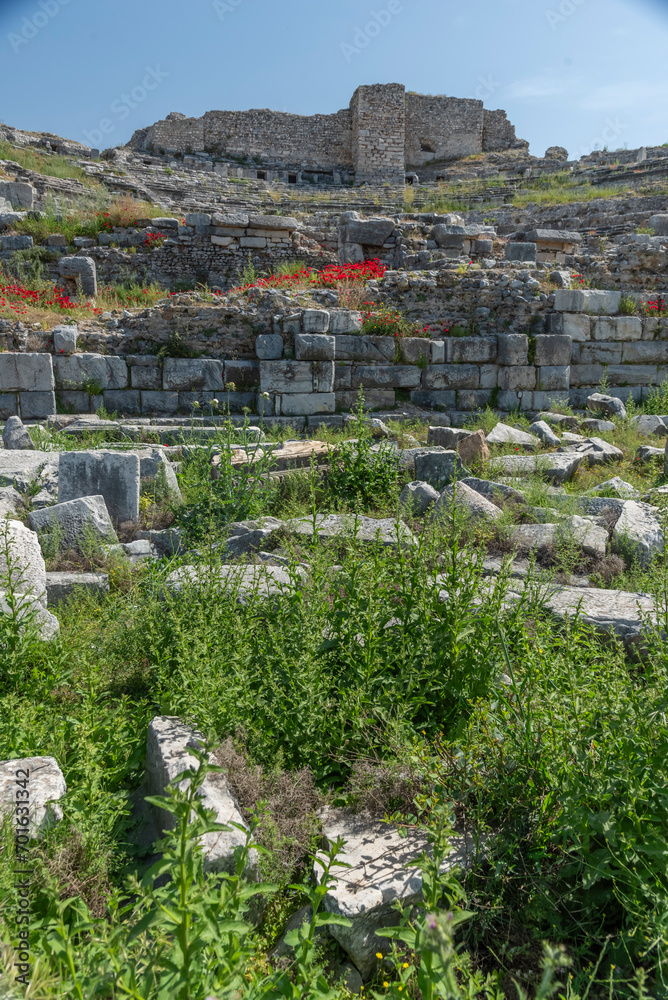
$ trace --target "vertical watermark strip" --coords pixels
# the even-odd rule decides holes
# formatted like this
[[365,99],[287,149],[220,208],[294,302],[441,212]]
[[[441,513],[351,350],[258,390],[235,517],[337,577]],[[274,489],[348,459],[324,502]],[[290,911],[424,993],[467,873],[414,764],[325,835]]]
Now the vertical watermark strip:
[[15,852],[15,866],[14,870],[16,897],[15,911],[16,937],[16,956],[18,960],[14,963],[16,982],[27,986],[29,982],[30,966],[30,902],[32,870],[29,865],[30,819],[30,768],[19,768],[14,772],[15,792],[14,836]]

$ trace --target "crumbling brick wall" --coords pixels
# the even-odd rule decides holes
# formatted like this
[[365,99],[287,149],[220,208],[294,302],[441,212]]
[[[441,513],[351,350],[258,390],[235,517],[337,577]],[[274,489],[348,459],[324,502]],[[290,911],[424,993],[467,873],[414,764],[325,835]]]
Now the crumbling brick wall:
[[482,151],[499,151],[511,148],[523,148],[528,150],[529,145],[526,141],[517,139],[515,128],[508,119],[505,111],[501,110],[490,111],[483,109]]
[[406,163],[415,166],[419,166],[435,160],[461,157],[482,151],[483,135],[483,106],[482,101],[406,93]]

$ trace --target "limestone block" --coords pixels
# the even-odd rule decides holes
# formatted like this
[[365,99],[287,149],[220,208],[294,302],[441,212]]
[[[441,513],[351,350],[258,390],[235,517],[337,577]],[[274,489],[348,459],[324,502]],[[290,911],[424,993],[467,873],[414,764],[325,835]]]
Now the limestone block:
[[498,337],[498,348],[497,361],[499,365],[512,366],[526,366],[528,363],[528,348],[529,344],[528,337],[524,334],[507,334]]
[[213,245],[223,247],[221,248],[226,248],[230,246],[235,242],[233,236],[212,235],[210,238]]
[[457,452],[453,450],[420,450],[416,449],[413,459],[416,480],[428,483],[436,489],[443,490],[447,484],[451,483],[455,478],[459,479],[469,474]]
[[173,391],[200,389],[204,390],[223,391],[223,361],[212,359],[166,358],[163,367],[163,389]]
[[10,450],[34,450],[34,444],[28,430],[23,424],[20,418],[15,415],[11,415],[7,420],[2,435],[2,441],[5,449]]
[[334,414],[336,407],[336,398],[334,392],[310,392],[305,394],[297,393],[288,393],[280,395],[280,413],[285,416],[300,415],[309,415],[321,413],[326,414]]
[[431,364],[441,364],[445,362],[446,356],[446,347],[447,345],[445,341],[431,341]]
[[266,238],[258,237],[240,237],[239,243],[241,248],[258,249],[266,248],[267,244]]
[[439,247],[443,249],[450,248],[463,248],[467,236],[465,227],[461,226],[453,225],[438,224],[431,229],[430,237],[436,244]]
[[498,409],[502,411],[511,411],[522,410],[527,411],[533,409],[533,398],[534,394],[530,391],[526,390],[519,392],[508,390],[500,390],[497,397]]
[[487,444],[504,445],[515,445],[524,449],[533,450],[539,446],[540,442],[536,437],[521,430],[510,426],[502,422],[498,422],[486,438]]
[[304,333],[319,334],[327,333],[329,327],[330,315],[327,310],[307,309],[302,312],[302,328]]
[[640,341],[642,337],[642,320],[638,317],[631,316],[607,317],[593,319],[592,328],[592,339],[596,341]]
[[577,454],[549,453],[544,455],[535,456],[529,455],[507,455],[492,458],[490,465],[493,472],[502,476],[511,476],[534,475],[538,473],[549,482],[559,485],[572,479],[582,460],[582,456]]
[[420,369],[414,365],[357,365],[353,367],[351,378],[351,387],[356,388],[361,385],[365,388],[394,388],[411,389],[419,387],[421,374]]
[[620,398],[600,393],[592,393],[586,400],[586,405],[590,411],[602,413],[607,416],[615,416],[621,419],[625,419],[627,414],[624,404]]
[[[402,522],[393,518],[376,519],[364,516],[357,516],[334,514],[317,514],[315,520],[315,535],[322,541],[339,540],[347,537],[365,543],[378,543],[386,547],[394,547],[398,545],[414,547],[417,545],[417,539],[411,530]],[[287,521],[287,529],[292,534],[313,538],[314,533],[313,518],[310,516]]]
[[636,341],[634,342],[626,342],[621,349],[622,353],[621,361],[628,364],[647,363],[661,365],[668,364],[668,341]]
[[440,446],[448,450],[456,450],[460,441],[470,436],[471,432],[465,429],[440,426],[429,426],[427,441],[428,445]]
[[393,337],[386,337],[363,335],[336,335],[336,360],[343,360],[393,363],[395,354],[395,341]]
[[456,408],[461,411],[476,411],[484,408],[491,403],[492,393],[490,389],[482,389],[476,390],[462,389],[457,392]]
[[0,184],[0,200],[4,199],[9,202],[14,207],[24,210],[29,210],[33,208],[37,192],[33,186],[27,182],[15,181],[2,181]]
[[537,248],[536,243],[526,242],[511,242],[506,245],[505,254],[505,258],[510,261],[523,262],[531,263],[536,261],[536,256]]
[[420,517],[424,515],[430,506],[438,500],[439,496],[439,492],[427,483],[419,481],[408,483],[403,489],[399,499],[399,507],[410,517]]
[[31,392],[48,392],[54,390],[54,378],[51,354],[27,353],[0,353],[0,392],[26,391]]
[[139,389],[128,389],[124,390],[105,390],[102,395],[104,408],[111,413],[117,413],[124,416],[141,414],[141,399]]
[[648,227],[654,230],[655,234],[658,236],[668,236],[668,213],[661,213],[650,216],[648,223]]
[[498,384],[500,389],[508,391],[529,390],[536,388],[536,368],[532,366],[521,365],[510,367],[500,367],[498,374]]
[[352,263],[363,263],[365,259],[364,249],[362,245],[358,243],[345,242],[340,247],[338,253],[338,259],[340,264]]
[[83,592],[93,595],[101,595],[109,592],[109,579],[108,574],[83,572],[48,572],[46,576],[47,600],[47,607],[56,607],[60,604],[69,600]]
[[[369,389],[364,391],[364,407],[368,410],[373,410],[388,409],[394,407],[395,403],[395,394],[394,390]],[[359,402],[359,389],[336,392],[336,403],[338,408],[344,410],[348,410],[356,408]]]
[[497,365],[488,364],[486,365],[480,365],[479,369],[480,375],[480,385],[481,389],[492,389],[498,385],[498,373],[499,369]]
[[362,320],[362,316],[361,312],[355,310],[337,309],[330,310],[330,319],[329,332],[332,334],[346,334],[356,332],[361,328]]
[[563,312],[584,312],[589,314],[612,315],[618,312],[621,299],[621,292],[611,291],[573,289],[559,289],[554,292],[555,310]]
[[330,393],[334,391],[335,377],[335,366],[333,361],[322,361],[314,363],[313,368],[314,392],[319,394],[324,393]]
[[605,364],[620,364],[622,360],[623,345],[621,343],[605,342],[597,342],[591,341],[587,343],[573,345],[572,358],[573,362],[579,364],[590,364],[594,363]]
[[255,345],[255,349],[257,357],[262,360],[274,360],[282,358],[283,348],[283,339],[280,334],[261,334],[256,337]]
[[380,217],[361,220],[350,220],[345,227],[345,238],[344,242],[375,246],[382,246],[395,228],[394,220],[387,218]]
[[237,387],[242,387],[257,386],[260,381],[260,366],[258,362],[253,360],[229,360],[225,362],[225,384],[233,383]]
[[57,386],[70,390],[83,388],[92,383],[101,390],[110,389],[121,389],[126,387],[128,379],[127,364],[123,358],[90,353],[83,353],[70,356],[56,356],[53,360],[53,365]]
[[61,354],[70,355],[76,352],[78,332],[78,328],[76,324],[73,325],[61,325],[56,327],[52,330],[53,340],[54,354],[59,355]]
[[559,446],[561,442],[559,438],[550,425],[543,420],[537,420],[530,425],[529,432],[540,439],[545,445],[552,446]]
[[422,388],[428,390],[439,390],[459,388],[479,388],[479,370],[477,366],[468,364],[460,364],[450,365],[444,364],[435,366],[430,365],[422,370]]
[[19,521],[13,519],[0,522],[0,539],[2,546],[0,553],[0,597],[8,588],[8,563],[4,553],[4,545],[5,531],[10,558],[14,565],[12,572],[12,584],[17,594],[28,595],[36,600],[42,607],[46,607],[46,570],[37,534]]
[[625,365],[611,365],[607,367],[609,381],[612,386],[644,386],[652,384],[658,384],[664,376],[664,372],[660,372],[656,365]]
[[19,406],[22,420],[31,420],[42,419],[56,414],[55,392],[19,392]]
[[214,213],[211,218],[211,222],[214,226],[223,227],[230,227],[238,229],[245,229],[249,224],[249,215],[242,213],[232,213],[228,214]]
[[[26,850],[27,840],[41,837],[45,831],[58,823],[63,817],[62,809],[58,803],[67,791],[65,779],[55,759],[49,756],[37,756],[0,762],[0,814],[13,824],[19,815],[28,817],[26,826],[15,828],[26,835],[26,840],[17,839],[17,844],[22,855]],[[27,813],[23,813],[20,807],[27,806]],[[19,867],[19,856],[15,863]]]
[[591,320],[589,316],[570,313],[563,313],[562,334],[568,336],[574,341],[584,342],[590,339],[591,333]]
[[97,297],[97,289],[96,264],[92,257],[76,256],[63,256],[59,263],[59,272],[67,285],[68,279],[76,279],[72,290],[77,291],[79,286],[83,295],[89,297]]
[[0,420],[6,420],[9,416],[18,415],[18,398],[17,394],[11,393],[0,393]]
[[452,410],[456,407],[457,393],[453,390],[420,390],[412,390],[410,394],[412,404],[413,403],[417,406],[432,409]]
[[0,249],[6,252],[13,252],[19,250],[30,249],[33,245],[33,237],[26,235],[10,235],[6,236],[0,236]]
[[[188,751],[192,749],[203,750],[204,737],[177,717],[157,716],[149,723],[147,736],[146,771],[146,789],[150,796],[164,796],[169,783],[185,770],[198,768],[198,760]],[[235,872],[234,850],[245,845],[247,825],[242,816],[224,773],[210,774],[205,777],[199,793],[204,807],[214,810],[216,822],[227,825],[228,829],[205,834],[201,838],[204,855],[204,867],[207,872]],[[257,851],[251,850],[245,875],[251,882],[259,877]],[[172,830],[176,822],[172,814],[156,808],[156,816],[162,830]],[[189,779],[185,778],[179,787],[186,787]]]
[[488,462],[491,456],[490,450],[486,443],[483,429],[479,429],[459,442],[457,449],[461,459],[467,465],[483,463]]
[[572,342],[570,336],[547,334],[536,336],[535,341],[535,357],[534,362],[536,366],[566,366],[570,364]]
[[206,213],[197,212],[195,213],[185,213],[185,222],[186,226],[208,226],[211,224],[212,218],[210,214]]
[[628,555],[635,555],[640,565],[645,567],[650,565],[655,555],[662,555],[664,540],[658,511],[650,505],[629,500],[623,503],[622,512],[613,529],[612,546],[613,550]]
[[300,223],[294,218],[280,215],[251,215],[248,222],[249,228],[265,230],[295,230],[300,228]]
[[260,387],[261,391],[284,393],[291,393],[304,394],[313,392],[313,370],[311,362],[281,360],[283,361],[260,361]]
[[151,366],[138,366],[134,365],[130,367],[131,388],[143,390],[150,389],[156,390],[161,388],[162,382],[162,372],[158,363]]
[[570,366],[566,365],[556,365],[554,366],[544,366],[537,369],[537,382],[539,390],[561,390],[570,388]]
[[36,510],[29,513],[29,524],[31,529],[41,535],[56,537],[62,549],[71,548],[81,550],[91,543],[109,542],[114,544],[118,540],[102,495],[84,497]]
[[496,520],[502,515],[501,509],[484,496],[478,493],[469,485],[460,481],[454,486],[445,487],[433,509],[430,520],[447,520],[453,504],[471,518],[475,520],[483,519]]
[[425,338],[413,337],[406,337],[401,339],[400,344],[400,348],[402,359],[406,364],[416,364],[421,357],[428,361],[431,360],[431,342]]
[[60,503],[78,498],[102,495],[111,516],[117,523],[137,520],[139,512],[140,468],[138,455],[134,454],[103,450],[63,452],[60,457],[58,483],[58,499]]
[[447,364],[465,363],[484,364],[494,362],[497,357],[497,343],[496,338],[473,337],[457,338],[452,337],[445,340],[445,360]]
[[179,396],[177,392],[173,392],[146,390],[142,390],[141,395],[141,404],[142,414],[164,415],[164,416],[177,414],[179,406]]
[[570,378],[571,386],[575,387],[582,386],[594,386],[600,384],[604,374],[604,369],[602,364],[593,364],[570,365]]

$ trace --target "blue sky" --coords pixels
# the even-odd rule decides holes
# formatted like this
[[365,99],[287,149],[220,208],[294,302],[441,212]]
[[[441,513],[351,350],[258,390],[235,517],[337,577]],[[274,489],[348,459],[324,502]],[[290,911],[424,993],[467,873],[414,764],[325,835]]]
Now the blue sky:
[[126,142],[134,129],[154,122],[173,110],[196,116],[212,109],[270,108],[304,114],[332,112],[347,106],[356,85],[399,81],[415,92],[482,98],[487,109],[503,108],[537,156],[549,145],[565,145],[572,158],[607,145],[610,149],[668,143],[668,0],[366,0],[143,0],[0,0],[0,121],[25,129],[45,130],[94,145],[111,146]]

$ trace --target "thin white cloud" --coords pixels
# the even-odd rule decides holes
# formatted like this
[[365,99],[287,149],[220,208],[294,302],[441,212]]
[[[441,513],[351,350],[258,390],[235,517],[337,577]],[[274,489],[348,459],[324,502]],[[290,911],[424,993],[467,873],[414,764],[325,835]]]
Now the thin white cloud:
[[612,112],[626,110],[638,111],[644,108],[648,110],[654,105],[668,101],[668,80],[652,79],[626,81],[593,88],[580,103],[582,110],[601,112]]
[[583,80],[579,78],[558,76],[552,73],[518,80],[504,87],[505,95],[516,100],[533,100],[553,97],[574,96],[582,92]]

